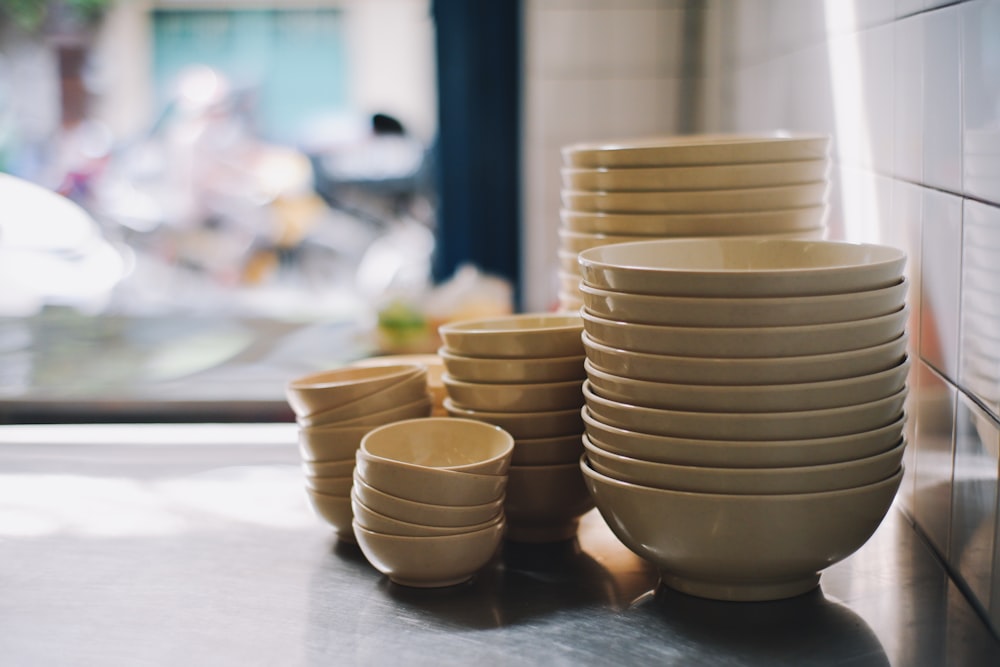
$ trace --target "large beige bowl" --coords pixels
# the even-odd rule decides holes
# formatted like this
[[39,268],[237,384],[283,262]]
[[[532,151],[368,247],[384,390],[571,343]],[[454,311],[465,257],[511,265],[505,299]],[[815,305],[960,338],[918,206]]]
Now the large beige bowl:
[[870,347],[894,340],[904,334],[910,310],[905,306],[896,312],[871,318],[844,322],[776,327],[686,327],[639,324],[608,319],[591,314],[585,309],[580,312],[586,332],[591,339],[607,346],[645,353],[697,357],[793,357],[834,353]]
[[751,134],[702,134],[644,138],[628,141],[579,143],[562,147],[563,166],[583,168],[616,167],[647,167],[738,164],[826,159],[830,140],[828,136],[771,132]]
[[902,477],[902,469],[890,478],[867,486],[809,494],[759,495],[704,494],[651,488],[615,480],[594,471],[584,460],[580,465],[597,507],[614,533],[629,549],[657,566],[666,585],[689,594],[723,600],[769,600],[795,596],[815,588],[821,570],[849,556],[869,539],[891,506]]
[[340,538],[351,542],[355,541],[352,528],[353,515],[349,495],[337,496],[322,493],[306,487],[311,505],[316,514],[332,526]]
[[875,346],[835,353],[803,356],[732,358],[661,355],[631,351],[605,345],[584,334],[583,339],[588,361],[595,367],[612,374],[643,380],[672,383],[727,385],[773,384],[824,381],[865,375],[889,369],[901,363],[906,355],[908,337],[904,335]]
[[887,370],[867,375],[819,382],[783,384],[741,385],[675,384],[635,379],[606,373],[587,362],[587,371],[591,388],[594,393],[608,399],[645,407],[708,412],[786,412],[830,408],[874,401],[893,395],[905,386],[910,366],[909,360],[905,359],[900,364]]
[[591,415],[586,406],[582,412],[588,438],[596,445],[607,451],[630,457],[654,462],[671,463],[680,465],[755,468],[764,467],[807,466],[834,463],[872,456],[890,449],[901,441],[906,417],[903,413],[894,422],[875,429],[838,436],[792,440],[730,440],[685,438],[651,434],[609,425]]
[[466,356],[493,358],[543,358],[582,355],[583,351],[579,336],[583,326],[578,316],[566,314],[522,314],[496,318],[460,321],[439,326],[439,333],[448,351]]
[[814,206],[825,203],[829,182],[822,180],[810,183],[765,187],[725,190],[679,191],[647,191],[641,192],[561,190],[561,200],[564,207],[571,210],[617,213],[674,213],[751,211]]
[[539,465],[557,465],[575,463],[578,459],[583,450],[580,432],[571,435],[549,438],[521,439],[515,441],[512,464],[516,466]]
[[582,252],[579,258],[582,278],[589,286],[625,292],[679,296],[749,297],[801,296],[857,292],[891,286],[901,281],[906,256],[903,251],[889,246],[828,241],[804,241],[744,238],[663,239],[603,246]]
[[391,385],[372,394],[327,410],[299,416],[297,420],[302,426],[317,426],[347,423],[418,401],[424,399],[429,399],[426,370],[422,368],[419,371]]
[[330,427],[300,428],[298,434],[299,451],[303,461],[341,461],[347,459],[353,460],[362,438],[374,427],[365,425],[352,427]]
[[475,410],[507,412],[554,411],[576,408],[583,404],[581,388],[583,380],[579,379],[559,382],[547,382],[508,384],[460,381],[445,374],[443,380],[451,400],[457,406]]
[[767,494],[810,493],[849,488],[875,483],[893,475],[900,467],[906,442],[900,441],[894,448],[865,458],[822,465],[766,468],[702,467],[652,462],[624,456],[605,450],[584,436],[583,441],[589,463],[596,472],[619,480],[650,487],[704,493],[739,494]]
[[510,468],[508,487],[504,508],[508,523],[507,539],[520,542],[553,542],[571,539],[576,535],[580,517],[595,506],[579,472],[578,461],[570,464],[514,466]]
[[444,405],[450,416],[477,420],[497,425],[512,435],[515,439],[556,437],[565,435],[582,433],[583,425],[578,408],[552,411],[504,412],[468,409],[457,405],[450,399],[446,399]]
[[674,191],[736,189],[784,185],[824,180],[828,176],[829,162],[823,159],[753,164],[727,164],[681,167],[639,168],[561,168],[562,187],[571,190],[622,191]]
[[499,545],[505,529],[504,521],[500,521],[481,530],[453,535],[422,537],[391,535],[370,531],[354,522],[354,533],[361,551],[373,566],[395,583],[406,586],[423,588],[440,587],[458,584],[468,580],[491,560]]
[[449,376],[455,380],[482,383],[515,383],[559,382],[585,379],[585,374],[583,369],[584,355],[578,355],[544,358],[493,358],[469,357],[450,352],[442,348],[439,353]]
[[514,444],[514,438],[500,427],[479,421],[444,417],[407,420],[385,425],[372,430],[361,441],[358,458],[370,463],[399,465],[409,468],[456,471],[486,475],[504,475],[509,467]]
[[298,417],[305,417],[333,409],[375,394],[419,373],[426,373],[426,369],[421,366],[413,364],[398,364],[370,368],[344,367],[307,375],[292,381],[286,386],[286,397],[291,407]]
[[588,312],[604,318],[634,323],[702,327],[750,327],[819,324],[866,319],[895,312],[905,304],[909,284],[904,279],[895,285],[878,289],[851,293],[813,296],[760,298],[682,297],[636,294],[602,289],[583,284],[578,287]]
[[352,513],[357,524],[371,531],[394,535],[419,537],[423,536],[452,535],[471,532],[484,529],[504,519],[501,511],[486,521],[474,525],[449,527],[433,526],[403,521],[378,512],[364,504],[354,492],[351,497]]
[[575,211],[564,209],[560,210],[561,228],[574,232],[665,237],[706,237],[757,234],[769,234],[790,233],[814,228],[824,224],[827,212],[826,205],[786,209],[727,213],[677,213],[673,214],[647,213],[630,214]]
[[381,410],[364,414],[348,419],[327,422],[322,416],[315,417],[300,417],[295,420],[301,428],[314,428],[327,427],[334,428],[373,427],[401,420],[429,416],[433,408],[433,401],[428,393],[424,393],[421,398]]
[[826,409],[785,412],[703,412],[670,410],[637,406],[606,399],[593,393],[586,382],[583,388],[587,406],[591,415],[603,422],[624,429],[674,437],[721,440],[792,440],[830,437],[872,430],[895,422],[902,413],[907,391],[907,387],[889,397],[866,403]]
[[352,493],[369,508],[386,516],[405,522],[428,526],[451,527],[463,527],[489,521],[502,512],[504,499],[501,497],[487,503],[476,505],[443,505],[424,503],[405,499],[382,491],[368,484],[355,473]]

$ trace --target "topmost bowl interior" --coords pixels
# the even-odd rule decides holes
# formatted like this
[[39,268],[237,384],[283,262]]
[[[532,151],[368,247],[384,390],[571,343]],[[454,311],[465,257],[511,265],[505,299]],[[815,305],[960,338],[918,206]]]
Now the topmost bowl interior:
[[536,358],[584,355],[581,337],[583,326],[582,320],[578,314],[543,313],[512,315],[504,317],[453,322],[439,326],[439,333],[447,350],[456,354],[472,357],[499,358]]
[[573,144],[562,148],[564,166],[589,168],[604,167],[651,167],[768,162],[823,159],[827,157],[829,138],[821,135],[802,135],[777,132],[762,134],[726,134],[659,137],[618,142]]
[[888,287],[900,281],[906,257],[902,250],[889,246],[828,241],[806,241],[745,238],[724,238],[660,239],[595,247],[579,253],[580,270],[584,283],[594,287],[634,293],[685,296],[785,296],[834,294]]

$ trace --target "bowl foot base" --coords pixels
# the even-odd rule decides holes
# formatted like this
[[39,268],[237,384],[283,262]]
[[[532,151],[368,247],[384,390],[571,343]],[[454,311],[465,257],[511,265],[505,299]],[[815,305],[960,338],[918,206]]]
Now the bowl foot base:
[[473,574],[467,574],[459,577],[436,581],[412,580],[389,575],[389,579],[394,583],[403,586],[414,588],[440,588],[458,585],[467,582],[472,578]]
[[514,521],[508,517],[508,522],[505,537],[507,541],[533,543],[548,543],[566,541],[576,537],[579,524],[579,518],[563,521],[547,523],[520,522]]
[[709,599],[728,601],[766,601],[790,598],[809,592],[819,585],[820,574],[814,574],[795,579],[769,582],[712,582],[687,578],[661,571],[661,580],[664,585],[686,594]]

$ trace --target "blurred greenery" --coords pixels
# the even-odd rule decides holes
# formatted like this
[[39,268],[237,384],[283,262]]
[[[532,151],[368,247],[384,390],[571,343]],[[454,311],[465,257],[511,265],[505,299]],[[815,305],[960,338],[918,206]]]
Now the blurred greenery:
[[100,17],[105,10],[118,0],[0,0],[0,13],[12,21],[21,28],[30,32],[36,31],[43,26],[47,17],[61,6],[78,18],[87,21],[91,21]]

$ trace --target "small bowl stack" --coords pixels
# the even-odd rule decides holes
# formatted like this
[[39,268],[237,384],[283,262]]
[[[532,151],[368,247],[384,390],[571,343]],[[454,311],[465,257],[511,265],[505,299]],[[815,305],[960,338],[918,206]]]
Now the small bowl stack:
[[581,439],[583,427],[580,411],[583,404],[584,354],[581,339],[583,325],[579,315],[553,314],[527,314],[488,319],[454,322],[438,328],[444,344],[439,351],[447,372],[441,377],[449,396],[444,405],[451,416],[488,422],[509,431],[515,440],[505,508],[508,522],[507,540],[526,542],[554,542],[572,538],[576,533],[580,516],[594,506],[577,465],[583,451]]
[[827,154],[829,139],[825,136],[764,134],[756,135],[691,135],[606,144],[576,144],[563,148],[561,225],[559,231],[559,297],[562,310],[578,310],[583,300],[577,289],[580,277],[576,254],[596,246],[655,238],[752,235],[773,238],[823,238],[829,165]]
[[432,402],[427,390],[427,368],[413,363],[365,367],[346,367],[304,376],[289,383],[286,389],[286,397],[296,415],[299,426],[299,447],[309,499],[316,513],[332,525],[340,538],[353,542],[350,496],[356,451],[365,435],[375,427],[401,420],[429,416]]
[[390,365],[411,364],[424,365],[427,369],[427,388],[433,402],[431,416],[448,416],[443,406],[443,401],[447,394],[441,380],[444,369],[441,358],[435,354],[400,354],[398,355],[385,355],[371,357],[353,362],[351,366],[361,367]]
[[364,437],[357,452],[351,497],[354,534],[364,555],[374,567],[398,584],[421,588],[451,586],[468,580],[491,560],[505,531],[503,504],[514,439],[500,428],[482,422],[445,417],[408,420],[374,429]]
[[890,506],[902,474],[904,403],[907,393],[905,254],[894,248],[870,244],[746,239],[661,240],[601,247],[582,252],[584,341],[587,371],[583,471],[600,512],[625,545],[658,565],[665,584],[696,596],[732,600],[765,600],[799,595],[817,585],[820,570],[852,553],[868,539]]

